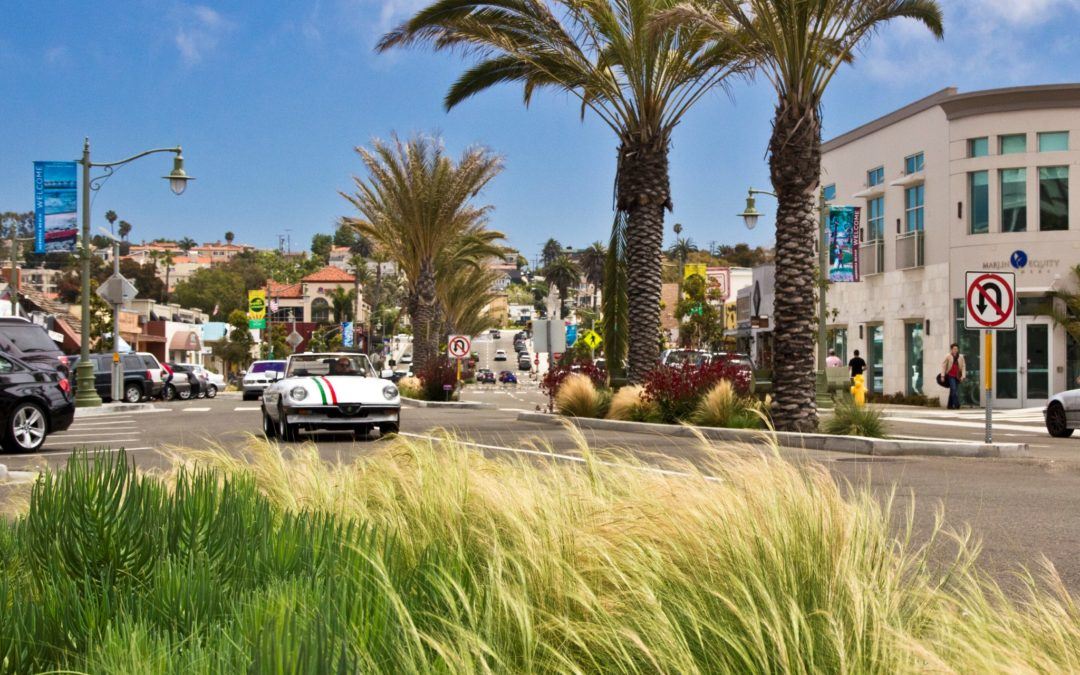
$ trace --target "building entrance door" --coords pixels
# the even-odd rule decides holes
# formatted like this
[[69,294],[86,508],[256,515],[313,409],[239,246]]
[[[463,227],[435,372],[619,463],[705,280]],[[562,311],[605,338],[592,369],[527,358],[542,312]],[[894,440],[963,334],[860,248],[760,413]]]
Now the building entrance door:
[[1053,333],[1051,319],[1044,317],[1020,316],[1017,321],[1017,331],[998,331],[996,336],[995,355],[995,404],[1005,408],[1041,407],[1046,404],[1051,392],[1052,337]]

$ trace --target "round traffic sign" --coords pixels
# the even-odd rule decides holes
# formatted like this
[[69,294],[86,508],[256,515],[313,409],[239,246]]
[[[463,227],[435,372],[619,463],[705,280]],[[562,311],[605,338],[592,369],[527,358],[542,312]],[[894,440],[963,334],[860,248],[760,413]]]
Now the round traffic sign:
[[979,276],[972,281],[967,289],[966,302],[969,314],[977,324],[986,328],[994,328],[1009,322],[1013,312],[1015,301],[1011,285],[1000,275],[992,273],[987,273]]
[[448,343],[448,353],[451,357],[458,358],[464,358],[471,353],[471,340],[466,336],[457,335],[459,336],[451,336]]
[[257,314],[261,313],[265,311],[266,304],[264,299],[260,297],[252,297],[249,302],[249,307],[250,311]]

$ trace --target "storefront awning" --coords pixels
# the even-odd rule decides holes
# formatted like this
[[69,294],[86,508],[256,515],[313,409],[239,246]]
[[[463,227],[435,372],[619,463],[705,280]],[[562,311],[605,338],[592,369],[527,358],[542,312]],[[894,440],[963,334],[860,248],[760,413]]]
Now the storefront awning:
[[197,333],[193,331],[177,331],[170,340],[168,347],[169,351],[201,351],[202,347],[201,342]]

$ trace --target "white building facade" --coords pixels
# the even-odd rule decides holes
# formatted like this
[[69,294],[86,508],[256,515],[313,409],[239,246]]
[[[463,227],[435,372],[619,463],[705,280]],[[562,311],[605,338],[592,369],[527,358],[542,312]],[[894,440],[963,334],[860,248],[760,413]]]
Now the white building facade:
[[1040,407],[1054,393],[1073,387],[1080,372],[1080,349],[1050,317],[1050,290],[1076,288],[1071,268],[1080,263],[1080,209],[1071,197],[1080,193],[1080,84],[1024,87],[961,94],[948,88],[824,143],[822,185],[831,204],[860,207],[860,283],[832,284],[828,293],[830,341],[844,359],[858,349],[869,365],[868,386],[881,393],[923,393],[944,399],[948,393],[933,381],[951,342],[959,343],[971,374],[963,390],[963,402],[980,406],[984,397],[978,375],[986,359],[978,332],[965,330],[963,306],[965,271],[1014,271],[1017,284],[1017,331],[998,331],[992,362],[995,407]]

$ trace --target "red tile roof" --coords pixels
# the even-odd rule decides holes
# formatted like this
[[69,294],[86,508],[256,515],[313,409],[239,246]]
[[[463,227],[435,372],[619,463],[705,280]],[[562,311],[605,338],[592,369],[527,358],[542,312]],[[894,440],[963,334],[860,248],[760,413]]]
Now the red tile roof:
[[300,283],[292,284],[282,284],[268,279],[267,286],[267,294],[270,299],[297,298],[302,298],[302,288]]
[[355,281],[355,277],[347,272],[336,267],[328,266],[303,278],[301,282],[322,282],[351,283]]

